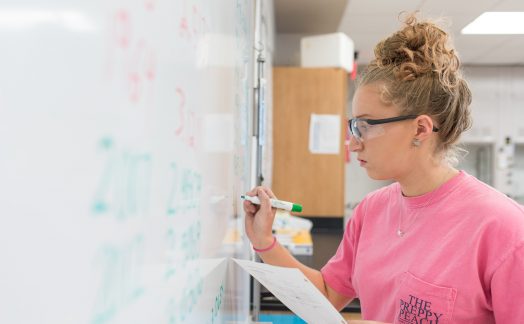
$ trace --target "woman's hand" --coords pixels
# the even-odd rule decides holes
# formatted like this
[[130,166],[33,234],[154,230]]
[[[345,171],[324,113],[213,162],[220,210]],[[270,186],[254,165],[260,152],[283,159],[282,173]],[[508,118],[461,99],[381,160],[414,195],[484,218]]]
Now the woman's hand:
[[272,191],[266,187],[257,187],[246,193],[246,195],[258,197],[261,203],[259,206],[246,200],[243,203],[243,208],[246,215],[245,220],[246,234],[255,248],[261,249],[271,245],[273,241],[272,227],[276,212],[276,209],[271,207],[270,198],[276,198]]

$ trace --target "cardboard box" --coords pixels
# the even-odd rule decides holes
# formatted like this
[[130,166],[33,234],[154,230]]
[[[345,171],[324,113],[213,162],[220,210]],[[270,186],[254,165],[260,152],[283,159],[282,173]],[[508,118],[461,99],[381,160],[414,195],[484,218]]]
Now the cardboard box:
[[301,40],[301,67],[339,67],[344,69],[349,72],[353,72],[354,52],[354,43],[346,34],[340,32],[336,33],[304,37]]

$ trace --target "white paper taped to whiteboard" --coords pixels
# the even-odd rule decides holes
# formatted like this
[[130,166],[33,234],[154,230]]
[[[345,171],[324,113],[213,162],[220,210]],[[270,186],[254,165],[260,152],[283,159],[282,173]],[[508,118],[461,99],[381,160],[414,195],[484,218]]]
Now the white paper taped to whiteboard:
[[310,120],[309,137],[309,149],[312,154],[339,154],[340,150],[340,116],[335,114],[311,114]]

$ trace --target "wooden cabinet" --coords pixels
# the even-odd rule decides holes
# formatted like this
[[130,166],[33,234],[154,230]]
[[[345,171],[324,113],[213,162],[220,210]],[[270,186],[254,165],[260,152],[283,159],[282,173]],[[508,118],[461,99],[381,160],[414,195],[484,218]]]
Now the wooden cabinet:
[[[303,212],[299,215],[317,217],[342,217],[344,213],[345,168],[344,161],[345,152],[344,143],[346,128],[346,117],[348,74],[343,69],[329,68],[276,67],[273,71],[273,155],[273,192],[281,199],[303,204]],[[339,141],[340,149],[338,154],[313,154],[309,149],[309,133],[311,114],[335,114],[340,116],[340,126]]]

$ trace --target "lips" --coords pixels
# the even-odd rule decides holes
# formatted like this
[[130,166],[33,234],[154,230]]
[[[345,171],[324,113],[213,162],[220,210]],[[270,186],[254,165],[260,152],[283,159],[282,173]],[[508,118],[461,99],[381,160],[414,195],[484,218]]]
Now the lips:
[[360,164],[360,166],[365,166],[363,165],[367,164],[367,161],[366,161],[362,159],[358,158],[358,160]]

